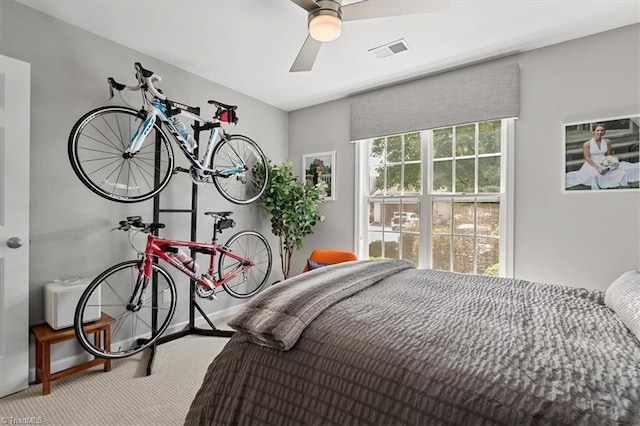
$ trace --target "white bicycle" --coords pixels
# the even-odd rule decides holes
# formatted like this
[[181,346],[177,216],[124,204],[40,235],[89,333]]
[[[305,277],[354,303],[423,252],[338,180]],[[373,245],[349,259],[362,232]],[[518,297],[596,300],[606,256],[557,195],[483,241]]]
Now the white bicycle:
[[[116,82],[112,77],[108,78],[111,99],[116,91],[127,106],[105,106],[90,111],[77,121],[70,134],[68,144],[68,155],[74,171],[83,184],[96,194],[109,200],[126,203],[140,202],[152,198],[164,189],[175,172],[188,172],[195,184],[213,183],[224,198],[236,204],[248,204],[258,199],[263,193],[267,183],[267,159],[258,145],[248,137],[241,135],[229,135],[221,127],[221,123],[237,123],[236,106],[224,104],[214,100],[207,101],[217,108],[212,121],[205,119],[199,115],[199,109],[170,100],[154,85],[162,80],[160,76],[136,63],[135,67],[138,84],[132,87]],[[193,132],[211,131],[202,160],[196,158],[195,139],[182,123],[181,118],[194,121]],[[174,157],[172,147],[166,129],[178,144],[190,164],[189,168],[174,167]],[[138,92],[142,94],[142,107],[138,109],[123,96],[124,91]]]

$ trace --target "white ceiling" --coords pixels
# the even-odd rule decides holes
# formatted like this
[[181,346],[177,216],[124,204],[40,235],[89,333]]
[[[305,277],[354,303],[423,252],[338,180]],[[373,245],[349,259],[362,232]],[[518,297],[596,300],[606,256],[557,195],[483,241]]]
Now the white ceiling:
[[[375,87],[487,59],[524,51],[640,22],[640,0],[452,0],[449,10],[438,13],[344,22],[341,38],[323,45],[311,72],[289,73],[289,69],[307,35],[307,12],[288,0],[18,0],[23,4],[280,108],[289,111],[339,98]],[[406,40],[411,50],[379,60],[368,50],[402,38]],[[585,66],[599,55],[594,51],[594,58],[585,58]],[[355,1],[344,0],[344,5]]]

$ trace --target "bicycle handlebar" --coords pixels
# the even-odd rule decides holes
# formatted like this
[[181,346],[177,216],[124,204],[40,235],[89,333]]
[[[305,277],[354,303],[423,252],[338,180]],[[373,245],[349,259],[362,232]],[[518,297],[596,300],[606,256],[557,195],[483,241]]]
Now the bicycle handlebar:
[[[118,82],[112,77],[108,77],[108,81],[110,94],[109,99],[113,98],[115,88],[123,102],[135,109],[137,107],[126,99],[122,92],[126,90],[131,91],[148,91],[156,98],[169,104],[175,102],[168,100],[167,96],[163,94],[161,90],[155,87],[155,83],[162,81],[161,76],[143,67],[140,62],[135,62],[136,78],[139,84],[135,86],[129,86]],[[238,106],[225,104],[215,100],[209,100],[208,103],[213,105],[217,108],[213,118],[216,120],[232,124],[237,124],[239,120],[236,111]],[[203,121],[203,118],[194,115],[192,118],[196,118]]]
[[153,72],[142,67],[142,65],[138,62],[135,63],[136,72],[136,76],[139,82],[141,87],[145,87],[156,97],[161,100],[166,100],[166,96],[158,89],[155,87],[154,83],[159,82],[163,79],[158,75]]
[[143,222],[141,216],[131,216],[126,218],[126,220],[120,221],[118,227],[111,229],[114,230],[118,230],[129,231],[133,228],[139,228],[142,232],[149,233],[155,231],[155,230],[164,228],[166,224],[158,223],[147,223]]
[[138,81],[138,85],[134,86],[129,86],[118,82],[112,77],[108,77],[107,79],[109,86],[110,95],[109,99],[112,99],[114,95],[114,89],[117,91],[123,101],[128,105],[134,107],[124,96],[122,93],[124,90],[133,91],[147,90],[152,93],[153,96],[163,101],[167,99],[160,89],[156,88],[155,83],[162,81],[162,77],[152,71],[146,69],[138,62],[135,63],[136,74],[136,78]]

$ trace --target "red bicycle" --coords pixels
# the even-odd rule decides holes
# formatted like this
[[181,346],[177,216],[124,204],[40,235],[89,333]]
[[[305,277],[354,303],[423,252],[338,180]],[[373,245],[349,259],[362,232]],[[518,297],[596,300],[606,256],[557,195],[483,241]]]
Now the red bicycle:
[[[167,328],[176,310],[176,286],[174,280],[164,267],[157,263],[158,257],[195,281],[195,293],[201,298],[215,299],[214,290],[221,286],[230,295],[237,298],[247,298],[257,293],[266,283],[272,267],[271,249],[265,237],[254,231],[242,231],[235,234],[221,247],[217,242],[217,234],[236,225],[229,217],[233,212],[205,212],[214,219],[212,243],[203,243],[166,239],[154,235],[157,230],[166,227],[161,223],[146,223],[138,216],[129,217],[114,228],[128,232],[133,247],[132,232],[142,232],[148,234],[145,252],[139,253],[140,259],[122,262],[107,269],[91,282],[81,296],[75,310],[74,325],[76,335],[82,347],[94,356],[111,359],[128,357],[141,351],[154,343]],[[115,319],[104,342],[94,338],[94,332],[85,330],[83,324],[95,320],[102,312]],[[182,251],[180,246],[208,256],[209,264],[203,274],[197,274],[198,266],[192,258]],[[217,274],[215,268],[215,257],[219,253]]]

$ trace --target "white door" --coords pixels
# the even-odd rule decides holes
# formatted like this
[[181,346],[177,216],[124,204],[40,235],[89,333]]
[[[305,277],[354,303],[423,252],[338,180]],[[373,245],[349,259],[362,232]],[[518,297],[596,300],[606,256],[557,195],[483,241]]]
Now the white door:
[[0,398],[28,387],[29,337],[29,323],[28,308],[29,282],[28,278],[29,268],[29,173],[30,121],[30,64],[0,55]]

